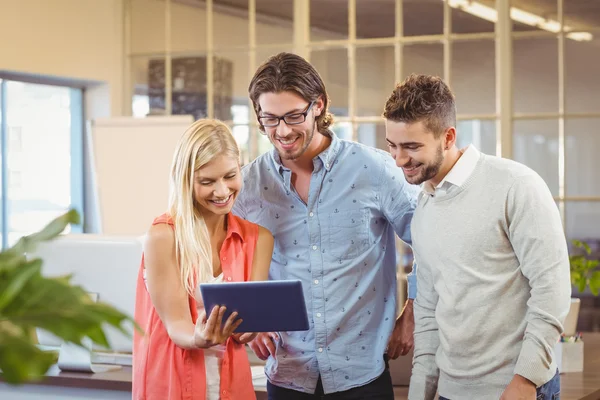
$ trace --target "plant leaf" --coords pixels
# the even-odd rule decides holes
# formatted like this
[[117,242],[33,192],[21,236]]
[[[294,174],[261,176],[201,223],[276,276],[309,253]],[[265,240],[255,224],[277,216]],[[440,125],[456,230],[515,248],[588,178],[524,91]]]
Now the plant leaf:
[[56,362],[56,355],[52,353],[42,351],[33,344],[25,337],[12,334],[5,330],[0,329],[0,368],[2,371],[2,377],[7,383],[14,384],[27,380],[40,378],[46,373],[50,366]]
[[47,278],[41,275],[40,270],[43,261],[38,259],[27,261],[24,254],[33,250],[40,241],[49,240],[60,234],[69,223],[79,223],[79,215],[74,211],[70,211],[49,223],[42,231],[22,238],[10,249],[0,252],[0,367],[4,380],[10,383],[17,383],[43,376],[56,360],[55,355],[43,352],[34,345],[36,339],[31,335],[37,327],[52,333],[66,341],[81,345],[85,337],[108,349],[109,345],[104,328],[113,327],[129,336],[130,331],[125,328],[126,324],[133,325],[135,329],[141,332],[140,327],[128,316],[105,303],[94,303],[84,289],[71,283],[71,276]]
[[585,260],[585,257],[582,255],[577,255],[575,256],[571,256],[570,259],[570,264],[571,270],[580,271]]
[[586,276],[582,276],[578,283],[578,288],[579,292],[584,292],[586,287],[587,281],[588,280],[584,277]]
[[[42,241],[46,241],[54,238],[63,232],[67,225],[72,224],[80,224],[80,217],[76,210],[72,209],[55,219],[48,224],[40,231],[25,237],[28,245],[33,246]],[[26,247],[25,251],[31,251],[33,247]]]
[[597,296],[600,292],[600,271],[595,271],[591,276],[589,280],[589,283],[590,289],[595,296]]
[[572,272],[571,275],[571,281],[572,285],[578,286],[579,285],[579,281],[581,278],[581,273],[577,272]]
[[3,317],[7,317],[14,323],[21,327],[36,327],[44,329],[66,340],[79,344],[84,337],[88,336],[97,343],[108,348],[107,340],[103,332],[98,330],[104,322],[127,334],[127,331],[120,325],[126,321],[131,321],[131,319],[119,311],[103,303],[93,303],[86,292],[80,286],[70,286],[64,278],[46,278],[41,275],[29,281],[20,294],[22,301],[14,301],[2,311]]
[[39,242],[49,240],[54,238],[64,231],[68,224],[80,224],[80,217],[76,210],[72,209],[66,213],[56,218],[49,223],[39,232],[23,237],[12,247],[0,253],[0,271],[4,269],[12,269],[19,265],[25,258],[25,254],[34,250]]
[[585,253],[589,255],[590,253],[591,255],[591,249],[589,245],[585,242],[576,239],[571,241],[576,248],[580,248],[584,249]]
[[36,274],[40,273],[42,263],[40,259],[27,262],[13,273],[11,279],[4,280],[5,285],[0,284],[0,311],[15,298],[30,279]]

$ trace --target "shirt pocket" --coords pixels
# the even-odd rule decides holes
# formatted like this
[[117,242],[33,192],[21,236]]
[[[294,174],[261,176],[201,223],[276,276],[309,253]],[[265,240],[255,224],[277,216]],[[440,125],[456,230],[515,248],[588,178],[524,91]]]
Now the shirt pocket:
[[373,371],[373,369],[378,369],[384,360],[382,355],[380,360],[374,361],[373,356],[373,350],[375,339],[378,335],[374,332],[362,334],[362,335],[352,341],[352,344],[346,346],[346,351],[343,362],[346,367],[351,379],[357,381],[363,381],[369,378]]
[[369,245],[368,216],[368,209],[364,208],[359,209],[341,210],[336,209],[335,211],[329,214],[329,253],[337,260],[346,260],[355,258],[365,252]]

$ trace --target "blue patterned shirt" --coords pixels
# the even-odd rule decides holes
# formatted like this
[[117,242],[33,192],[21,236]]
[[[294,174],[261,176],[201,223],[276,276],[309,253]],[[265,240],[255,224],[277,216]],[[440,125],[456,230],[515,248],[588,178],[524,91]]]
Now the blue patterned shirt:
[[[269,276],[275,280],[298,279],[302,281],[311,329],[301,332],[279,332],[280,339],[276,345],[276,358],[269,357],[265,371],[270,381],[277,386],[313,394],[320,374],[325,393],[344,391],[370,382],[382,374],[385,366],[383,357],[395,322],[397,306],[396,260],[395,231],[405,243],[411,244],[410,227],[419,187],[407,184],[402,172],[388,153],[359,143],[341,140],[331,132],[332,144],[314,159],[307,205],[303,202],[291,184],[291,170],[283,166],[276,150],[263,154],[242,169],[244,185],[233,210],[235,214],[270,230],[276,239]],[[416,294],[416,265],[409,277],[409,297],[414,298]]]

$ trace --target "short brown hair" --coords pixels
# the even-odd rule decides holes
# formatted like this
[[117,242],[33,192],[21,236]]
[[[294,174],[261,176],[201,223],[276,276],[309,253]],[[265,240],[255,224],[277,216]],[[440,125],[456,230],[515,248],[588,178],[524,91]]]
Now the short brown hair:
[[411,74],[401,83],[396,86],[385,105],[383,117],[388,120],[410,124],[422,121],[428,130],[432,132],[437,139],[447,128],[456,126],[456,113],[455,98],[452,92],[442,79],[436,76]]
[[[286,91],[294,92],[308,102],[316,101],[320,96],[323,100],[324,107],[321,113],[316,119],[318,132],[324,133],[333,122],[333,115],[328,111],[329,99],[322,79],[314,67],[302,57],[292,53],[283,52],[271,57],[258,68],[249,85],[249,95],[252,100],[257,119],[260,111],[259,98],[263,93],[280,93]],[[261,125],[260,129],[265,130]]]

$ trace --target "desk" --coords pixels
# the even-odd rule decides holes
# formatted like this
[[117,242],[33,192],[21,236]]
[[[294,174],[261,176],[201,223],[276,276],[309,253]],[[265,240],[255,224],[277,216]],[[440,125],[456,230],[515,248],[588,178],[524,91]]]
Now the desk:
[[98,400],[103,399],[120,400],[131,399],[132,381],[132,372],[131,367],[124,367],[116,371],[94,374],[70,372],[63,372],[55,365],[48,371],[46,379],[42,381],[29,383],[18,386],[10,386],[0,381],[0,399],[15,400],[36,400],[41,397],[45,400],[89,399]]
[[561,400],[596,400],[600,399],[600,332],[583,333],[584,349],[584,371],[579,373],[567,373],[561,375]]
[[[15,387],[0,382],[0,398],[14,400],[35,400],[42,396],[45,400],[88,399],[131,399],[131,367],[124,367],[120,370],[98,374],[68,373],[60,372],[57,367],[53,367],[44,381]],[[561,400],[600,400],[600,333],[584,333],[584,372],[578,373],[561,374]],[[408,387],[395,387],[395,400],[406,400],[408,395]],[[257,388],[257,396],[258,400],[266,398],[264,391]]]

